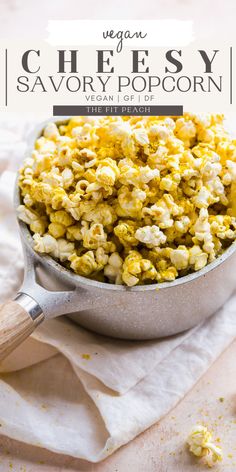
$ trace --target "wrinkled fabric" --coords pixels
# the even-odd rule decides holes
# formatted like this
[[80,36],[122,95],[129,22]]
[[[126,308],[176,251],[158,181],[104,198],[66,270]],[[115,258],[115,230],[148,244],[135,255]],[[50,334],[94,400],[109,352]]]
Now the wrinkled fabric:
[[[76,325],[65,317],[47,321],[38,328],[33,335],[20,346],[0,366],[1,377],[0,384],[0,415],[1,433],[18,440],[57,452],[67,454],[94,462],[101,460],[156,422],[180,400],[233,339],[236,333],[236,295],[234,295],[217,314],[189,332],[165,339],[153,341],[133,342],[110,339],[90,332]],[[21,284],[24,265],[21,246],[13,208],[13,191],[16,171],[26,147],[26,136],[29,125],[11,121],[10,123],[0,123],[0,298],[1,302],[14,297]]]

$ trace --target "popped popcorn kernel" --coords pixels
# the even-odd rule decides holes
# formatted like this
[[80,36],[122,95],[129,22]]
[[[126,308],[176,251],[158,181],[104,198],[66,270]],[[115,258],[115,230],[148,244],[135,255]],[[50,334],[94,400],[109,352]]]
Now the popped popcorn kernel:
[[36,140],[34,150],[24,161],[19,178],[22,201],[18,209],[18,218],[28,225],[33,236],[35,252],[48,254],[79,275],[108,283],[123,284],[131,287],[140,284],[170,282],[189,273],[200,270],[220,255],[236,238],[236,141],[224,130],[223,115],[206,113],[202,114],[185,113],[182,117],[109,117],[74,117],[59,125],[53,122],[47,124],[40,137]]
[[193,429],[188,438],[187,443],[189,447],[190,452],[196,456],[205,459],[207,466],[212,467],[217,461],[222,461],[223,457],[222,450],[220,447],[215,445],[212,440],[212,435],[210,431],[204,426],[200,425],[196,425]]

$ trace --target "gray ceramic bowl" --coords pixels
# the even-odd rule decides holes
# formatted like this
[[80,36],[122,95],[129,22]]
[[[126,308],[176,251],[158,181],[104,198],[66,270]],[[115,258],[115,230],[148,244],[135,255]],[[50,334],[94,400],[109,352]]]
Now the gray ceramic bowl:
[[[125,339],[148,339],[172,335],[190,328],[198,324],[217,311],[230,296],[236,287],[236,244],[232,244],[221,256],[201,270],[170,282],[127,288],[129,287],[98,282],[79,276],[68,270],[48,256],[35,253],[32,246],[32,238],[28,228],[24,223],[19,222],[25,254],[26,266],[25,272],[26,276],[21,292],[29,295],[39,304],[46,318],[66,313],[76,322],[82,326],[102,334]],[[40,136],[46,123],[42,123],[31,136],[27,156],[31,153],[36,138]],[[15,202],[16,208],[20,201],[18,187],[16,183]],[[61,123],[69,118],[64,116],[61,120],[53,120]],[[34,276],[36,269],[36,279]]]

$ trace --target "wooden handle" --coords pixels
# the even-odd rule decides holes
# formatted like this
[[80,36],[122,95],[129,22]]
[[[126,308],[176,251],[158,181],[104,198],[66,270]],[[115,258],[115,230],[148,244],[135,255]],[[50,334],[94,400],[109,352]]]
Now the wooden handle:
[[18,303],[15,301],[10,301],[0,306],[0,361],[4,359],[8,355],[32,333],[38,324],[39,320],[33,320],[26,310]]

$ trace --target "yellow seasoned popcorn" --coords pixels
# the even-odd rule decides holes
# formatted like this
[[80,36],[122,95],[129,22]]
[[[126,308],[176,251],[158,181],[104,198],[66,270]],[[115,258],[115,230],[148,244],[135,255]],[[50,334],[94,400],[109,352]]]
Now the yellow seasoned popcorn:
[[133,286],[139,284],[156,283],[174,280],[191,272],[200,270],[217,257],[236,239],[236,140],[231,138],[224,128],[223,115],[185,113],[182,117],[73,117],[63,124],[48,123],[41,136],[36,141],[32,155],[27,157],[20,172],[19,184],[23,201],[18,210],[18,216],[30,227],[34,241],[34,248],[37,252],[49,254],[77,274],[104,282]]
[[196,425],[190,434],[188,438],[187,443],[189,447],[190,452],[191,452],[196,456],[205,459],[207,466],[212,467],[217,461],[222,461],[223,457],[222,450],[220,447],[215,445],[212,440],[212,435],[210,431],[206,427],[202,425]]

